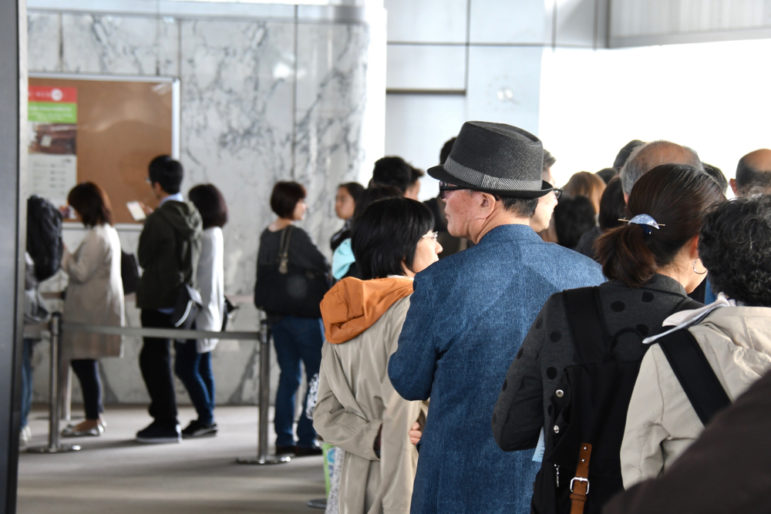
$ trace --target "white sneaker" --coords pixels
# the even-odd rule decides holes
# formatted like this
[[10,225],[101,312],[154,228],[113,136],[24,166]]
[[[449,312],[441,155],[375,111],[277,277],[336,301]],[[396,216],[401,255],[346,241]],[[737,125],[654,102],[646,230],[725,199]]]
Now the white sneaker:
[[32,436],[31,430],[28,424],[20,430],[20,434],[19,443],[20,448],[25,448],[30,441]]

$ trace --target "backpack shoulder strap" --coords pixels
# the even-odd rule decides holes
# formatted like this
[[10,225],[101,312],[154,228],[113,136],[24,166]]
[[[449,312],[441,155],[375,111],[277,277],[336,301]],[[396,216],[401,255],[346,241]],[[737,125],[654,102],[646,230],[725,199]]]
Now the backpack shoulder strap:
[[691,333],[686,329],[679,329],[661,338],[658,342],[678,380],[702,423],[705,427],[715,414],[724,407],[728,406],[731,402],[700,347]]
[[563,302],[568,322],[572,335],[579,363],[596,361],[602,359],[608,338],[602,320],[601,310],[599,304],[599,292],[597,287],[586,287],[577,289],[567,290],[562,293]]

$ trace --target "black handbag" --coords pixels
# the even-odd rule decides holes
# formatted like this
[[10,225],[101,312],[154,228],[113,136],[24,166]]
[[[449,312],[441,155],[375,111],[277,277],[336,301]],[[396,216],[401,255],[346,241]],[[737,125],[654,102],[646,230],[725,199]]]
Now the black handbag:
[[121,275],[124,295],[135,293],[138,287],[140,278],[138,264],[137,260],[135,255],[122,250],[121,253]]
[[175,303],[174,310],[171,316],[174,328],[189,329],[193,326],[196,317],[202,307],[202,300],[199,292],[189,284],[185,283],[180,286],[177,293],[177,298]]
[[330,286],[326,274],[314,270],[304,269],[290,262],[289,255],[290,240],[293,228],[291,224],[281,235],[278,257],[276,262],[261,265],[258,263],[254,297],[255,306],[269,314],[316,318],[321,317],[319,304]]

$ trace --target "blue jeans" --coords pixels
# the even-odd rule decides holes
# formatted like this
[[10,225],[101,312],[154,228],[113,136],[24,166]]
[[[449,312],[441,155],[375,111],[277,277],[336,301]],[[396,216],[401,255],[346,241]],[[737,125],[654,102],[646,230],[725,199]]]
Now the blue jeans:
[[[318,373],[321,359],[321,350],[324,339],[322,320],[318,318],[307,318],[286,316],[270,325],[280,373],[278,388],[276,393],[274,425],[276,436],[276,445],[283,446],[294,445],[293,425],[295,409],[296,394],[301,381],[301,371],[300,362],[304,365],[306,377],[309,383],[314,375]],[[305,410],[307,396],[306,392],[301,415],[297,425],[297,446],[310,447],[316,444],[316,434],[312,425],[312,420],[307,417]]]
[[33,391],[33,383],[31,359],[32,359],[33,347],[36,341],[33,339],[23,338],[21,378],[22,378],[21,395],[20,429],[27,426],[28,418],[28,414],[30,410]]
[[197,353],[197,340],[188,340],[184,341],[175,341],[175,363],[174,367],[175,373],[183,383],[197,412],[198,420],[201,424],[209,425],[214,422],[215,387],[211,364],[211,352]]

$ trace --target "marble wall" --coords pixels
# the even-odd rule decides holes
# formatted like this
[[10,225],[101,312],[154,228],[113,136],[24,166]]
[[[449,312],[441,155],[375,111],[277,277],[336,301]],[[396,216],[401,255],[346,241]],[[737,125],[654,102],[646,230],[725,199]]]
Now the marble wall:
[[[226,292],[243,300],[233,327],[238,330],[256,330],[259,316],[249,300],[252,291],[259,233],[273,218],[267,201],[276,180],[297,180],[308,188],[308,218],[301,225],[328,256],[328,239],[341,223],[334,218],[333,203],[337,183],[364,178],[383,151],[383,141],[370,137],[366,127],[383,126],[384,83],[373,83],[371,66],[384,66],[384,62],[371,63],[371,55],[385,45],[383,12],[336,21],[329,15],[305,19],[297,8],[278,10],[291,15],[251,16],[229,15],[225,4],[216,15],[71,12],[29,8],[29,72],[178,77],[180,81],[180,159],[187,171],[183,191],[200,182],[214,182],[222,191],[228,203],[231,218],[224,229]],[[252,341],[221,341],[213,358],[218,403],[256,403],[258,372],[258,346]],[[123,359],[104,359],[103,366],[107,402],[147,402],[137,363],[139,341],[126,338]],[[122,243],[129,251],[137,248],[138,228],[119,227]],[[46,398],[46,373],[36,373],[36,399]],[[64,232],[67,244],[76,246],[83,231],[72,226]],[[127,304],[129,324],[138,326],[138,312],[130,298]],[[48,367],[44,344],[37,358],[39,371]],[[64,279],[58,276],[47,285],[51,290],[62,286]],[[180,403],[188,400],[183,388],[177,383]],[[273,383],[279,375],[274,363]],[[73,399],[80,399],[76,386]]]

